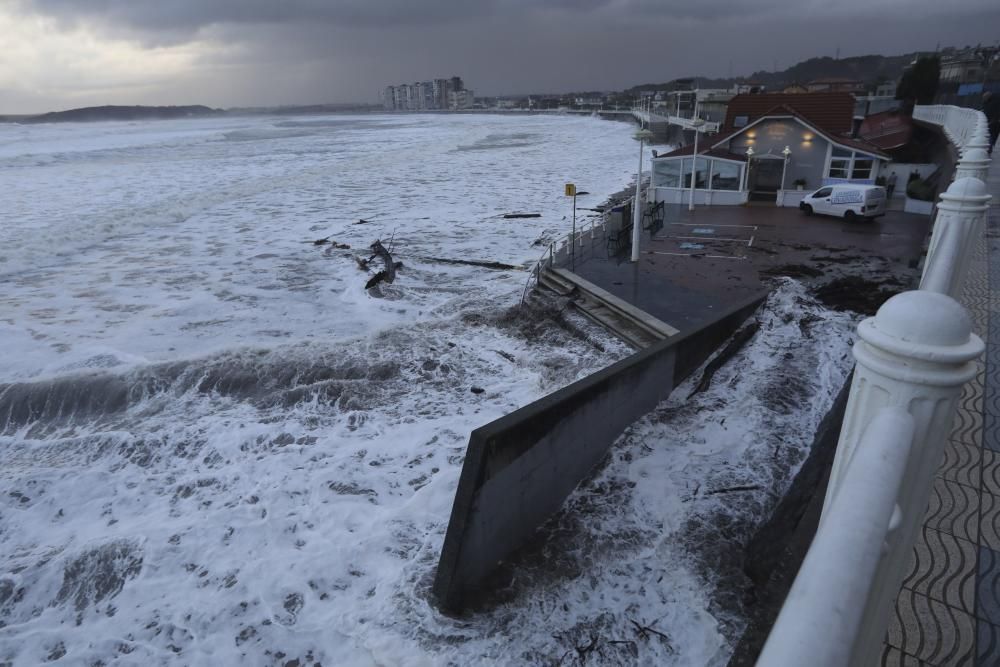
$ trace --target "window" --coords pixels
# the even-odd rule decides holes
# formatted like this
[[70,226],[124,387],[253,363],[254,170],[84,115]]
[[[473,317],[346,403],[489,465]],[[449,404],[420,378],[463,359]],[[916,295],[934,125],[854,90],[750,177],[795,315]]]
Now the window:
[[[695,189],[707,189],[709,162],[707,159],[699,157],[695,176]],[[692,161],[690,157],[683,160],[682,175],[683,187],[690,189]]]
[[734,191],[739,189],[740,175],[740,165],[733,163],[714,160],[711,181],[711,188],[714,190],[729,190]]
[[851,158],[831,158],[828,176],[831,178],[838,178],[847,179],[849,174]]
[[745,127],[748,123],[748,115],[739,115],[734,117],[733,122],[733,127],[738,128]]
[[681,161],[676,159],[667,159],[665,160],[657,160],[653,162],[654,180],[654,187],[680,187],[681,179]]
[[872,170],[874,161],[869,158],[856,158],[854,162],[851,179],[861,179],[866,180],[871,178]]
[[829,197],[832,192],[832,188],[828,187],[824,187],[826,188],[822,188],[811,195],[814,198],[822,198]]

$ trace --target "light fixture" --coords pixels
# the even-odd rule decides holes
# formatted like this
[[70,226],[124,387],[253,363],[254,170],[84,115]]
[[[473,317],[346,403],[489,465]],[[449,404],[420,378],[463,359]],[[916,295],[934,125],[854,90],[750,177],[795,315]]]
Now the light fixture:
[[790,147],[786,145],[786,147],[782,150],[782,154],[787,160],[790,155],[792,151],[791,151]]

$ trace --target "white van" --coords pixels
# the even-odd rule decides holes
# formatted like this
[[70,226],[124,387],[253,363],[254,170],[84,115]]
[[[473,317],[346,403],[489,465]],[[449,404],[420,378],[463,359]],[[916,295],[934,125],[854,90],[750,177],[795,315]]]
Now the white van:
[[841,217],[848,220],[866,219],[870,220],[886,214],[886,191],[882,186],[847,184],[837,184],[823,187],[803,198],[799,205],[800,209],[808,215],[815,213]]

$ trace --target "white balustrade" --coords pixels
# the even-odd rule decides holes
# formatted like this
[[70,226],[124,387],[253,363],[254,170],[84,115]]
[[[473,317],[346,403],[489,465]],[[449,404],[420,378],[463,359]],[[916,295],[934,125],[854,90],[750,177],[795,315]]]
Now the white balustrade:
[[806,664],[823,666],[875,665],[882,648],[890,613],[926,509],[962,386],[976,374],[975,361],[986,347],[973,332],[970,316],[958,302],[974,243],[980,238],[990,199],[983,181],[989,166],[986,119],[980,111],[945,105],[915,106],[912,118],[939,126],[960,153],[955,180],[942,196],[920,289],[889,298],[875,316],[860,323],[854,351],[856,366],[818,532],[757,664],[766,667]]
[[953,182],[946,192],[942,194],[919,289],[947,294],[956,299],[960,297],[973,246],[983,233],[990,199],[983,181],[977,178],[963,177]]
[[[855,650],[874,659],[882,644],[891,607],[901,582],[930,494],[933,477],[941,462],[944,444],[952,424],[956,403],[963,385],[977,373],[974,361],[985,350],[982,340],[973,334],[970,316],[958,302],[945,294],[920,290],[907,292],[891,297],[874,316],[860,323],[854,351],[856,366],[820,525],[843,520],[833,515],[832,501],[841,490],[854,487],[847,478],[850,462],[856,454],[862,434],[880,408],[901,407],[913,417],[916,428],[911,454],[906,462],[897,502],[902,512],[900,526],[888,539],[890,548],[879,565],[865,609],[859,611],[864,616]],[[859,660],[848,664],[875,664]]]
[[897,507],[896,500],[914,436],[914,420],[903,408],[881,408],[866,429],[856,454],[849,463],[849,470],[830,507],[830,513],[838,519],[824,523],[818,531],[758,661],[757,667],[786,667],[792,665],[819,667],[843,667],[862,664],[875,665],[875,661],[856,662],[851,659],[861,629],[862,615],[859,611],[865,608],[883,552],[882,546]]

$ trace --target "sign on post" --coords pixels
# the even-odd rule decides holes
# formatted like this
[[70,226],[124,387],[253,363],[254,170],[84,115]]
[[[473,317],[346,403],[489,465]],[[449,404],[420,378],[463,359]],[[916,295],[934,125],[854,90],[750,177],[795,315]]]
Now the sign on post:
[[565,186],[565,196],[576,196],[577,193],[575,184],[571,183],[567,183]]

